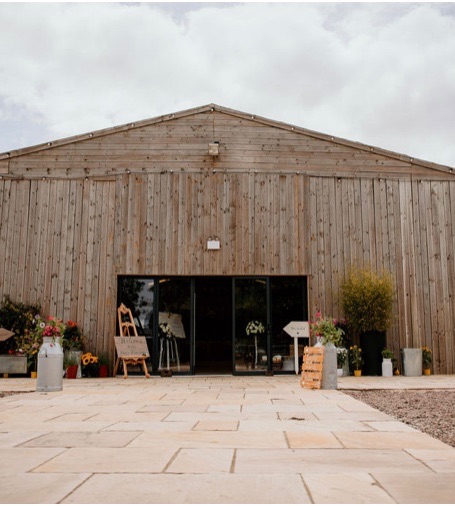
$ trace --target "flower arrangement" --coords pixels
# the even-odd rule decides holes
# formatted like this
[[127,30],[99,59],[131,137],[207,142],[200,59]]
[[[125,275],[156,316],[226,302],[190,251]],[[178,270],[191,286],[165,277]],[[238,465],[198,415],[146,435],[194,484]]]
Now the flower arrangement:
[[86,344],[86,340],[79,328],[77,323],[69,319],[66,324],[65,329],[62,336],[62,346],[65,351],[70,350],[74,350],[79,351],[83,349]]
[[362,356],[362,352],[361,348],[356,345],[350,347],[349,352],[349,358],[350,362],[354,369],[355,370],[360,370],[364,362]]
[[54,338],[63,336],[65,329],[65,325],[62,320],[51,316],[43,319],[38,313],[35,317],[36,326],[34,332],[38,339],[41,339],[45,337],[51,337]]
[[169,324],[166,322],[164,323],[160,323],[159,326],[159,337],[161,338],[170,339],[174,337],[173,333],[171,332],[171,328]]
[[[28,368],[32,371],[37,371],[37,356],[41,343],[30,330],[26,329],[23,335],[16,337],[16,343],[17,347],[16,352],[17,355],[26,355]],[[14,350],[9,350],[9,354],[14,354]]]
[[17,348],[17,353],[27,355],[28,359],[28,365],[32,371],[36,371],[37,361],[37,356],[40,348],[43,342],[43,337],[52,337],[53,341],[58,337],[62,336],[65,330],[65,326],[61,320],[53,317],[43,318],[40,314],[36,314],[32,322],[34,325],[34,329],[25,329],[23,335],[16,338]]
[[321,341],[322,345],[326,345],[330,343],[336,346],[341,346],[344,333],[344,330],[341,328],[336,326],[337,320],[327,317],[323,317],[321,313],[317,311],[316,315],[316,319],[314,322],[310,322],[310,335]]
[[98,375],[99,365],[98,357],[94,355],[90,352],[88,352],[81,356],[82,371],[83,375],[87,377],[95,377]]
[[337,367],[338,369],[342,369],[346,362],[348,357],[348,350],[344,348],[337,348]]
[[432,362],[432,352],[427,346],[421,348],[422,350],[422,361],[423,369],[430,369]]
[[253,320],[248,323],[246,327],[246,334],[255,336],[255,335],[264,333],[265,331],[264,325],[260,322],[256,320]]

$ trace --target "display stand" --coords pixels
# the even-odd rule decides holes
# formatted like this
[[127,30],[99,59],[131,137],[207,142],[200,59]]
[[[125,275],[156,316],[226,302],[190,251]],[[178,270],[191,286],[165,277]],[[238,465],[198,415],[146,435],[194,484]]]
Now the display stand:
[[118,317],[120,337],[114,337],[118,357],[114,368],[113,375],[115,378],[121,360],[123,364],[124,378],[128,378],[127,365],[142,365],[145,376],[150,379],[146,364],[145,359],[149,357],[146,341],[144,336],[138,336],[137,330],[133,320],[132,311],[122,303],[118,309]]
[[301,377],[300,384],[301,388],[320,389],[321,387],[323,369],[324,349],[323,347],[305,347],[304,351]]

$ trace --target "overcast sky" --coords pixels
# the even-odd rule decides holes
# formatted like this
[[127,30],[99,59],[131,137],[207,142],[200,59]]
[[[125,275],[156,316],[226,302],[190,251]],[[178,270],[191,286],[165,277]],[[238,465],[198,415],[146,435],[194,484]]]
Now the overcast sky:
[[455,167],[455,4],[449,3],[140,3],[64,3],[38,4],[0,3],[0,152],[213,103],[325,133],[381,147],[419,158]]

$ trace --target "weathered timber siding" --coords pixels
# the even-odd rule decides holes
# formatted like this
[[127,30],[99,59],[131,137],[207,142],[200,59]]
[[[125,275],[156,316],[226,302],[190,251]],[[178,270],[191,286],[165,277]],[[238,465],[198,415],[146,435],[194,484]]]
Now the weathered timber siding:
[[[454,321],[455,263],[455,180],[451,171],[425,163],[414,163],[408,157],[362,148],[355,143],[317,135],[251,116],[206,108],[202,110],[108,130],[0,156],[0,296],[42,305],[44,313],[78,321],[98,351],[112,350],[116,316],[117,275],[309,275],[310,318],[319,310],[342,318],[338,285],[350,265],[366,265],[391,271],[396,283],[395,320],[387,338],[397,357],[401,348],[428,345],[433,350],[435,373],[455,373]],[[208,141],[220,140],[220,156],[213,158],[207,154]],[[206,251],[208,237],[219,237],[222,250]]]
[[[304,175],[198,174],[159,174],[118,176],[115,181],[81,180],[0,180],[0,194],[3,202],[0,229],[0,295],[8,294],[15,300],[41,303],[45,312],[81,322],[85,332],[95,341],[98,349],[103,349],[114,332],[116,301],[116,275],[121,274],[187,275],[214,274],[306,274],[305,264]],[[218,236],[222,245],[220,251],[206,251],[207,238]]]
[[[436,372],[454,373],[454,236],[452,225],[455,213],[455,182],[433,182],[389,181],[308,177],[303,175],[227,174],[169,174],[125,175],[114,181],[70,180],[0,180],[1,212],[0,233],[0,293],[10,295],[13,299],[42,304],[45,312],[80,322],[98,350],[110,348],[115,323],[116,274],[201,275],[220,274],[231,275],[254,274],[310,275],[310,315],[318,310],[341,317],[339,282],[350,264],[390,269],[396,280],[396,317],[388,339],[397,354],[402,347],[429,346],[434,350]],[[205,246],[209,235],[221,238],[221,251],[207,251]]]
[[[318,311],[342,316],[339,297],[339,282],[350,265],[370,265],[377,270],[388,269],[394,274],[396,289],[394,326],[388,334],[389,346],[393,347],[396,357],[401,348],[427,346],[433,350],[435,371],[442,373],[455,373],[454,339],[455,241],[453,226],[455,215],[455,182],[396,181],[372,180],[310,178],[311,229],[309,263],[312,274],[310,285],[310,315]],[[327,191],[331,196],[332,202],[327,201]],[[332,208],[338,209],[334,217]]]

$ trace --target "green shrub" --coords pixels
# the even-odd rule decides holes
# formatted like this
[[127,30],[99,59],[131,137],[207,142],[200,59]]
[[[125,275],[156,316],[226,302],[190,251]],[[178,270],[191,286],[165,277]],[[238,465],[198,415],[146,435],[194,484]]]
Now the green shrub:
[[394,358],[393,351],[392,351],[388,349],[385,349],[381,352],[383,359],[392,359]]
[[14,336],[4,342],[0,342],[0,354],[8,353],[10,350],[15,353],[16,349],[21,347],[21,338],[25,335],[33,330],[35,325],[34,319],[36,314],[40,312],[40,305],[29,305],[18,302],[14,302],[7,296],[5,296],[0,309],[0,327],[7,329],[14,332]]
[[392,276],[388,273],[379,274],[369,269],[351,269],[341,284],[341,294],[343,310],[350,326],[355,330],[361,332],[377,331],[384,332],[391,325],[392,318],[394,290]]

